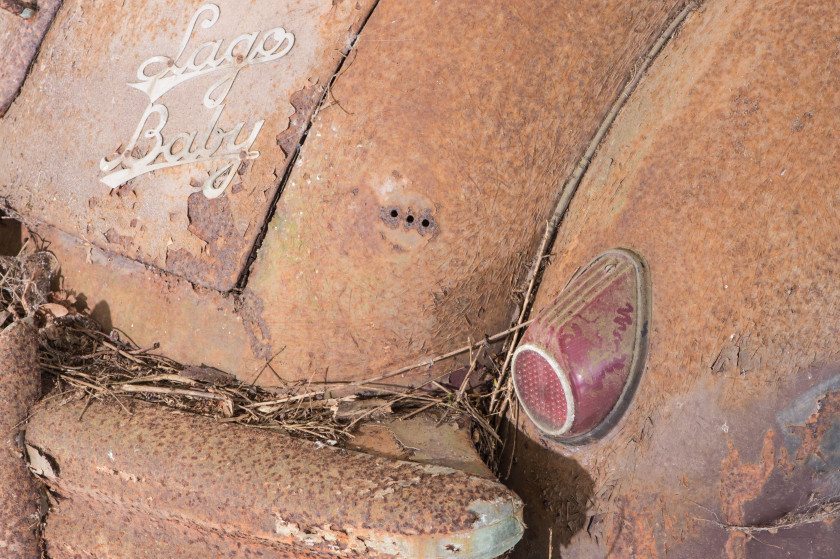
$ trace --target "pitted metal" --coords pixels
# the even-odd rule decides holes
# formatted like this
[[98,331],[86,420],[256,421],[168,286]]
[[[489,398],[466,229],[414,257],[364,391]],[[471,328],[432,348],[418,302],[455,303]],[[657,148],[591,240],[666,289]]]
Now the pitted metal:
[[[574,557],[811,558],[835,557],[840,549],[837,512],[827,505],[840,499],[840,351],[835,310],[840,299],[837,210],[840,205],[840,161],[834,154],[840,122],[836,3],[829,1],[785,0],[768,4],[756,0],[703,2],[654,61],[604,139],[563,219],[535,304],[537,313],[549,305],[579,268],[605,249],[622,245],[643,254],[649,266],[653,292],[650,354],[636,396],[624,419],[605,438],[571,450],[544,437],[525,420],[520,420],[519,451],[509,482],[527,500],[545,507],[525,507],[529,530],[514,557],[544,556],[551,527],[555,554]],[[577,489],[557,490],[557,478],[577,480]]]
[[41,558],[39,531],[40,526],[39,488],[27,469],[24,457],[21,430],[31,408],[40,394],[41,386],[37,355],[37,334],[34,328],[22,322],[17,322],[0,332],[0,556],[10,559],[37,559]]
[[34,4],[17,0],[0,0],[0,63],[0,117],[1,119],[17,96],[20,89],[40,48],[42,41],[50,26],[63,0],[39,0],[37,10],[34,9]]
[[[414,463],[363,454],[247,427],[220,423],[205,417],[181,414],[140,402],[133,402],[130,416],[118,404],[51,402],[34,414],[26,433],[35,469],[63,499],[48,518],[46,532],[47,550],[54,559],[73,556],[70,550],[99,557],[183,557],[182,544],[206,557],[210,549],[233,549],[240,544],[250,556],[285,557],[295,553],[315,557],[373,556],[478,558],[496,556],[513,546],[522,534],[521,501],[500,483],[446,467]],[[168,549],[157,551],[155,540],[165,541]]]
[[[29,222],[44,222],[106,250],[180,276],[197,285],[227,292],[236,286],[293,155],[282,148],[299,142],[324,90],[367,17],[374,1],[325,3],[317,0],[254,3],[243,0],[187,1],[175,5],[160,0],[121,3],[103,2],[92,8],[86,0],[66,0],[41,53],[11,111],[0,122],[0,195]],[[9,42],[19,41],[16,25],[7,35]],[[35,19],[47,14],[46,5]],[[285,134],[283,147],[277,138]]]

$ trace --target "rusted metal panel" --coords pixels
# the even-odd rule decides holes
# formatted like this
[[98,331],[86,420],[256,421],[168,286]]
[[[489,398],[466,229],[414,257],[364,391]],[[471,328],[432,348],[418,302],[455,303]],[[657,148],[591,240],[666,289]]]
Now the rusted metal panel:
[[19,322],[0,332],[0,503],[0,556],[10,559],[37,559],[41,558],[39,530],[40,526],[39,493],[35,481],[29,473],[24,459],[20,428],[39,395],[41,388],[37,356],[37,336],[34,328]]
[[[173,273],[199,285],[225,291],[235,286],[268,212],[291,157],[284,150],[298,142],[326,86],[368,14],[373,1],[327,3],[316,0],[289,0],[285,2],[249,2],[241,0],[166,2],[162,0],[122,3],[67,0],[45,42],[44,51],[14,106],[0,125],[4,150],[0,157],[0,194],[30,221],[41,220],[102,248]],[[285,134],[282,147],[276,139]]]
[[474,475],[493,479],[493,474],[482,460],[474,446],[470,430],[471,420],[466,417],[447,420],[438,413],[427,412],[407,419],[387,419],[362,424],[353,433],[353,437],[349,443],[350,448],[367,453],[416,462],[440,465],[467,472]]
[[[770,3],[727,1],[705,3],[661,54],[613,126],[573,200],[552,251],[557,254],[541,285],[536,311],[549,304],[579,267],[607,248],[624,245],[642,254],[650,265],[653,299],[652,333],[648,365],[631,408],[616,429],[602,441],[572,449],[541,438],[523,415],[519,423],[531,450],[523,450],[510,478],[515,488],[534,482],[519,466],[535,446],[582,471],[593,483],[570,507],[587,518],[564,540],[563,557],[603,556],[608,552],[631,557],[699,557],[837,556],[840,540],[828,503],[840,497],[836,392],[840,355],[834,315],[840,292],[840,230],[836,227],[840,163],[834,154],[840,120],[840,79],[836,55],[836,3],[787,0]],[[517,553],[526,558],[547,551],[549,528],[565,530],[567,518],[562,501],[549,500],[562,513],[556,518],[525,517],[533,530]],[[531,493],[551,490],[540,480]]]
[[[104,252],[94,268],[74,251],[72,273],[65,274],[69,286],[111,307],[113,323],[127,331],[145,330],[137,343],[159,341],[184,362],[211,364],[251,381],[268,358],[285,379],[357,379],[390,365],[419,361],[505,327],[511,311],[510,294],[528,261],[558,189],[639,57],[656,37],[676,2],[617,3],[542,2],[525,7],[498,2],[450,5],[382,1],[335,83],[281,199],[244,295],[235,302],[189,286],[170,275],[144,271],[137,281],[117,259]],[[194,202],[186,193],[173,217],[197,243],[211,243],[230,237],[229,224],[204,220],[205,216],[238,215],[234,196]],[[135,226],[107,219],[98,230],[116,243],[111,249],[148,241],[152,233],[131,237],[144,218],[137,216]],[[301,127],[300,110],[319,94],[310,83],[289,98],[297,111],[289,126]],[[118,189],[112,197],[91,203],[147,207],[126,189]],[[226,333],[197,344],[191,325]],[[285,152],[295,145],[283,131],[275,140]],[[166,251],[175,260],[185,255],[175,241]],[[275,375],[262,374],[260,384],[277,384]],[[506,45],[500,59],[487,56],[501,44]],[[170,193],[152,189],[151,195],[170,201]],[[82,236],[102,247],[101,237],[97,234]],[[229,260],[220,258],[219,265],[233,271]],[[475,26],[475,13],[483,14],[481,26]],[[410,374],[394,382],[413,382]],[[547,39],[534,43],[535,33]]]
[[[525,271],[560,188],[640,56],[655,39],[678,1],[618,2],[411,2],[382,0],[372,14],[345,68],[332,87],[329,104],[320,112],[279,203],[245,289],[244,302],[259,354],[267,358],[286,347],[275,363],[294,378],[352,379],[386,367],[420,361],[506,328],[514,307],[510,295]],[[440,368],[463,365],[446,362]]]
[[2,0],[0,14],[0,117],[1,119],[17,95],[37,54],[42,41],[53,20],[62,0],[39,0],[36,11],[32,12],[33,3],[10,0]]
[[251,377],[264,366],[265,362],[251,355],[248,332],[237,313],[235,299],[213,290],[195,287],[186,281],[147,267],[126,258],[107,253],[92,245],[49,227],[37,227],[37,232],[50,242],[50,248],[61,265],[60,287],[76,300],[81,310],[86,310],[105,328],[119,328],[145,349],[159,342],[161,353],[186,364],[206,365],[237,373],[244,377]]
[[[45,537],[51,557],[174,557],[182,556],[181,541],[190,549],[223,549],[243,545],[245,556],[286,557],[293,551],[312,557],[383,556],[418,557],[494,557],[512,547],[522,534],[521,501],[500,483],[445,467],[392,460],[300,440],[262,430],[233,425],[137,402],[131,403],[131,416],[117,404],[92,403],[85,411],[85,402],[63,403],[55,400],[33,414],[26,435],[34,468],[62,498],[48,518]],[[146,540],[159,534],[167,538],[165,550]],[[90,530],[71,529],[75,525],[94,528]]]

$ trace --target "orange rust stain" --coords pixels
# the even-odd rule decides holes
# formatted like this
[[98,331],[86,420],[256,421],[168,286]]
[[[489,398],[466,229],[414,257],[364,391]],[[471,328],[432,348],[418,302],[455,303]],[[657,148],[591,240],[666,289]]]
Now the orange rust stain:
[[[741,462],[739,453],[729,441],[729,455],[722,461],[721,484],[720,489],[722,506],[726,522],[731,525],[742,525],[744,521],[743,516],[743,505],[748,501],[757,497],[760,493],[775,466],[774,430],[768,430],[764,438],[760,462],[754,464]],[[727,558],[732,559],[740,559],[746,557],[746,535],[740,532],[731,532],[726,545]]]
[[820,448],[821,442],[826,432],[831,426],[833,418],[840,414],[840,391],[833,391],[824,395],[818,402],[818,411],[811,415],[803,426],[791,426],[789,431],[803,439],[795,457],[795,461],[802,461],[813,453],[822,458]]
[[741,532],[731,532],[725,547],[726,555],[728,559],[746,559],[746,551],[747,535]]
[[654,558],[658,557],[656,534],[654,530],[657,520],[654,514],[653,503],[648,503],[643,499],[617,499],[619,511],[613,526],[614,536],[609,539],[615,542],[613,546],[611,556],[620,557],[637,557]]

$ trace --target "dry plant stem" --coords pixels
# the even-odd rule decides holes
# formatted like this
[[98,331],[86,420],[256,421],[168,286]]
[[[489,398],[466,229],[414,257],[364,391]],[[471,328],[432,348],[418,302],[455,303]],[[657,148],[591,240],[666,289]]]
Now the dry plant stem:
[[[4,286],[12,271],[13,267],[10,266],[0,281],[0,289]],[[17,256],[19,257],[23,255],[27,248],[31,239],[27,238],[18,252]]]
[[778,530],[795,528],[801,526],[826,521],[832,521],[840,517],[840,502],[832,502],[820,505],[814,510],[802,513],[792,513],[787,515],[775,522],[765,525],[757,525],[751,526],[723,524],[716,522],[715,523],[728,530],[744,533],[748,535],[761,532],[767,532],[774,533]]
[[[396,370],[379,376],[345,384],[342,386],[349,387],[353,387],[360,386],[387,379],[420,368],[433,365],[433,364],[470,351],[479,347],[488,342],[493,342],[503,340],[510,334],[528,326],[531,321],[522,323],[487,338],[481,342],[463,347],[442,355],[417,363]],[[328,383],[337,385],[342,383]]]
[[151,375],[128,380],[115,382],[114,384],[131,384],[148,382],[165,381],[188,384],[193,386],[198,384],[197,381],[175,374],[159,374],[157,375]]
[[[550,222],[546,227],[538,252],[538,257],[535,262],[531,271],[529,283],[517,323],[518,327],[522,325],[529,310],[537,278],[539,277],[539,270],[542,262],[546,255],[547,247],[553,229]],[[506,386],[505,391],[509,393],[509,383],[505,382],[506,375],[514,352],[518,343],[521,331],[516,330],[513,334],[501,371],[501,374],[497,382],[496,389],[492,394],[489,409],[492,415],[493,413],[497,397],[501,389],[503,382]]]
[[513,429],[513,441],[510,454],[510,458],[505,476],[504,477],[505,480],[509,479],[511,474],[512,468],[514,462],[514,458],[516,454],[516,446],[518,438],[520,413],[520,407],[517,404],[514,418]]
[[190,390],[153,386],[139,386],[132,384],[125,384],[116,390],[123,392],[130,393],[139,393],[162,394],[184,396],[208,399],[222,401],[226,401],[229,399],[220,395],[202,391]]
[[[424,367],[429,367],[436,363],[481,347],[485,344],[502,340],[510,334],[530,325],[531,321],[527,321],[491,336],[480,342],[457,349],[445,354],[404,367],[379,376],[352,382],[331,382],[323,383],[327,386],[342,387],[346,388],[364,386],[394,377],[407,372]],[[296,400],[326,395],[329,389],[325,388],[294,396],[261,403],[257,405],[263,406],[288,402],[292,398]],[[449,373],[437,377],[432,380],[439,380]],[[429,384],[433,381],[429,381],[424,384]]]
[[550,527],[549,530],[548,552],[548,559],[552,559],[553,537],[553,528]]
[[422,407],[417,409],[402,417],[401,419],[405,420],[410,418],[434,406],[438,405],[439,402],[432,402]]
[[[471,354],[470,367],[462,382],[457,394],[456,402],[460,402],[463,398],[465,390],[469,384],[470,377],[475,370],[479,359],[486,346],[487,345],[481,345],[473,357]],[[472,355],[472,350],[469,351]]]
[[[351,422],[347,428],[348,432],[350,430],[363,419],[364,419],[391,406],[395,403],[410,398],[418,400],[429,400],[433,398],[430,396],[414,395],[411,388],[411,392],[407,393],[391,392],[395,394],[400,394],[400,396],[394,400],[366,412]],[[441,379],[450,373],[445,373],[440,375],[423,385],[424,386]],[[435,399],[435,403],[445,404],[441,399]]]

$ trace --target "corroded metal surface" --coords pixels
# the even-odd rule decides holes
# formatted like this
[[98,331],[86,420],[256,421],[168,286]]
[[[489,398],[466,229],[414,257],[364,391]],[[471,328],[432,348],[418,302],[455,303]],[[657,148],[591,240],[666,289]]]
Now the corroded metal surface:
[[20,425],[26,420],[29,410],[40,394],[41,386],[37,355],[37,337],[34,329],[22,323],[16,323],[0,333],[0,556],[10,559],[37,559],[41,557],[38,531],[40,520],[38,487],[27,469],[23,454],[23,446],[20,437]]
[[39,0],[38,9],[33,17],[25,19],[20,16],[30,3],[11,1],[4,1],[0,6],[5,10],[0,10],[0,118],[4,115],[18,93],[37,54],[42,41],[53,20],[62,0]]
[[[561,513],[556,517],[525,516],[531,530],[518,552],[522,558],[545,553],[549,527],[564,535],[563,557],[635,556],[640,557],[832,557],[840,552],[840,531],[823,512],[827,501],[840,497],[840,407],[837,402],[840,350],[835,317],[840,291],[840,231],[837,227],[840,163],[835,154],[840,123],[840,68],[837,57],[837,14],[835,2],[789,0],[770,2],[724,0],[705,3],[656,61],[608,135],[572,203],[554,248],[555,258],[541,286],[536,310],[548,305],[578,268],[606,248],[625,245],[644,255],[650,267],[653,290],[653,327],[648,365],[633,403],[617,429],[603,440],[580,448],[566,448],[541,439],[522,415],[520,441],[552,450],[594,480],[590,490],[568,504],[573,511],[585,511],[586,522],[566,518],[562,501],[548,501]],[[513,488],[532,482],[520,467],[524,458],[514,464]],[[570,535],[566,520],[578,523]],[[551,490],[542,483],[531,493]]]
[[[661,31],[670,12],[682,2],[554,2],[405,2],[380,1],[311,129],[254,264],[244,296],[256,352],[267,358],[285,347],[274,363],[293,378],[354,379],[384,368],[423,360],[505,328],[514,310],[510,295],[523,275],[563,183],[637,61]],[[459,366],[448,361],[439,368]]]
[[[141,346],[160,340],[163,350],[187,362],[211,364],[251,381],[268,358],[284,379],[357,379],[392,365],[418,361],[506,327],[511,311],[510,293],[525,270],[559,188],[638,59],[656,37],[677,2],[540,2],[526,6],[502,3],[449,4],[382,0],[335,82],[281,199],[241,301],[222,297],[139,267],[135,278],[118,258],[86,248],[73,252],[73,266],[65,266],[67,286],[111,307],[113,324],[133,333]],[[235,199],[263,194],[245,192],[210,200],[184,193],[181,209],[171,215],[209,255],[215,245],[230,247],[232,230],[224,215],[237,215]],[[144,219],[137,215],[138,222],[105,220],[96,230],[108,235],[110,248],[134,256],[128,248],[150,236],[132,236]],[[105,215],[97,204],[106,204],[129,217],[146,206],[139,191],[122,188],[79,215]],[[304,116],[326,82],[302,85],[288,100],[296,109],[289,126],[303,129]],[[297,144],[282,132],[271,140],[287,155]],[[174,237],[167,258],[190,259]],[[237,265],[217,251],[213,262],[232,273]],[[193,326],[216,333],[197,344]],[[259,384],[278,384],[274,374],[261,374]],[[102,255],[93,267],[84,263],[89,252]],[[171,192],[152,191],[154,199],[170,200]],[[98,232],[83,237],[102,245]],[[395,382],[413,382],[410,375]]]
[[61,265],[61,287],[74,295],[105,328],[119,328],[144,348],[159,342],[162,353],[185,364],[212,366],[251,378],[263,367],[265,362],[251,356],[249,336],[238,315],[234,299],[209,289],[197,288],[185,281],[122,257],[107,253],[90,244],[79,241],[50,227],[38,227],[36,231],[50,241],[50,248]]
[[347,444],[350,448],[367,453],[398,459],[449,467],[470,473],[477,476],[493,479],[493,474],[481,459],[473,443],[471,432],[471,419],[464,417],[445,420],[440,413],[426,412],[407,419],[387,419],[380,421],[362,423],[353,434],[353,439]]
[[[243,547],[243,556],[287,557],[298,551],[304,556],[494,557],[513,546],[521,535],[521,501],[500,483],[444,467],[392,460],[295,439],[262,430],[232,425],[135,402],[129,416],[119,405],[94,403],[85,411],[85,403],[52,403],[34,413],[26,434],[34,468],[63,498],[48,518],[45,537],[49,554],[56,559],[89,554],[98,557],[183,557],[181,542],[192,550],[227,550]],[[169,547],[158,549],[155,540],[165,541]]]
[[276,194],[290,159],[276,139],[289,128],[287,143],[297,143],[320,97],[316,93],[329,81],[368,13],[374,0],[333,3],[310,0],[253,3],[242,0],[190,0],[173,5],[165,1],[113,3],[67,0],[45,41],[44,51],[12,109],[0,123],[0,139],[5,147],[0,157],[0,193],[29,221],[40,220],[112,252],[167,270],[199,285],[225,291],[235,286]]

